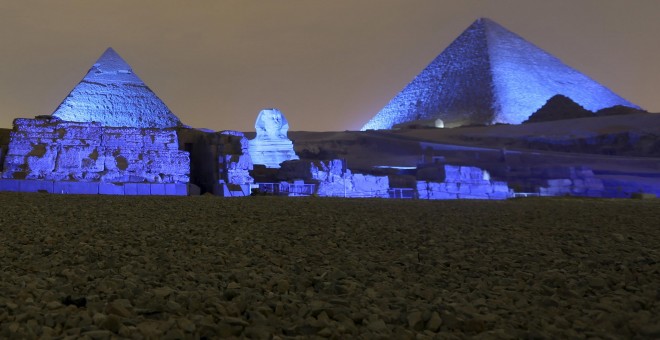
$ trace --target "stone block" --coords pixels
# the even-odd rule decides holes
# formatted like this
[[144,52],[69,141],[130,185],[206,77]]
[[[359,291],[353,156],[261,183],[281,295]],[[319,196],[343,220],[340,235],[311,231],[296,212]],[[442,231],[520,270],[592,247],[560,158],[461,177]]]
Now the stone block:
[[137,183],[125,183],[124,186],[124,194],[127,195],[138,195],[138,190]]
[[148,183],[136,183],[137,191],[137,195],[151,195],[151,185]]
[[54,181],[54,187],[53,192],[57,194],[99,194],[99,182],[74,182],[58,181]]
[[494,192],[488,194],[488,198],[494,200],[499,200],[508,199],[510,196],[511,195],[507,192]]
[[125,194],[124,190],[124,186],[123,184],[119,184],[104,182],[100,182],[99,185],[99,194],[106,195],[123,195]]
[[165,185],[164,183],[165,191],[165,195],[177,195],[177,184],[173,183],[166,183]]
[[155,183],[153,184],[151,184],[151,195],[165,195],[166,193],[165,188],[165,184]]
[[493,192],[493,187],[489,183],[487,184],[470,184],[468,185],[470,189],[469,193],[472,195],[485,195]]
[[459,194],[454,193],[444,192],[437,192],[433,191],[435,192],[429,192],[428,199],[436,200],[447,199],[457,199],[458,195]]
[[10,179],[0,179],[0,191],[15,192],[19,192],[19,182],[22,180]]
[[54,186],[53,181],[35,180],[21,180],[17,183],[19,183],[19,192],[35,192],[44,191],[50,193],[54,193]]
[[484,195],[465,194],[463,194],[459,193],[458,196],[459,199],[489,199],[489,196],[484,194]]

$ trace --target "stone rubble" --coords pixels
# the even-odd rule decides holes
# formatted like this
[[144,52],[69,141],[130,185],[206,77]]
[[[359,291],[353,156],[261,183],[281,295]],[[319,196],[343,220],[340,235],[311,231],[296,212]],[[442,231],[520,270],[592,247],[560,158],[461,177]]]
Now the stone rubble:
[[275,339],[296,338],[444,338],[628,338],[651,339],[660,337],[660,308],[657,284],[660,280],[660,235],[656,226],[660,216],[659,200],[534,199],[499,201],[402,201],[362,199],[254,197],[232,200],[209,197],[125,197],[0,193],[0,268],[0,338],[173,339],[223,338],[227,337]]

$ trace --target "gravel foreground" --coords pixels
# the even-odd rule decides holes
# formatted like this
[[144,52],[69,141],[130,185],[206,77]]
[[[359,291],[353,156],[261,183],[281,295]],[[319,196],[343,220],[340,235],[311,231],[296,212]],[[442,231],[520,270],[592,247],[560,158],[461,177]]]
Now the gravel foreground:
[[660,338],[660,200],[542,199],[520,199],[504,201],[428,201],[263,197],[225,199],[211,196],[191,197],[127,197],[0,193],[0,338],[183,339],[239,337],[256,338],[470,338],[493,339],[526,338]]

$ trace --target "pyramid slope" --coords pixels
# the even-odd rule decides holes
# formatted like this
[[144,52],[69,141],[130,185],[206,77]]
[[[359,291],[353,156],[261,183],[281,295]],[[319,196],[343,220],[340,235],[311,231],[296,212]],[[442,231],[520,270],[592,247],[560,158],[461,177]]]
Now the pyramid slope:
[[486,29],[495,97],[495,119],[492,123],[499,123],[520,124],[544,105],[552,97],[559,94],[568,97],[578,104],[591,111],[595,111],[617,105],[639,108],[589,77],[565,64],[559,59],[489,19],[481,19]]
[[102,126],[125,127],[154,128],[165,128],[179,126],[181,122],[133,71],[131,67],[111,48],[108,48],[90,69],[86,75],[62,102],[52,115],[62,120],[78,122],[99,122]]
[[557,94],[565,95],[591,111],[616,105],[638,107],[586,76],[564,64],[560,60],[489,19],[482,18],[477,20],[471,25],[361,129],[390,129],[393,125],[420,119],[442,119],[446,127],[474,124],[485,124],[502,123],[519,124],[545,104],[547,100]]
[[493,94],[491,86],[492,80],[491,76],[485,27],[476,21],[469,27],[438,56],[375,116],[361,129],[388,129],[397,124],[416,120],[441,118],[446,127],[475,123],[492,119]]

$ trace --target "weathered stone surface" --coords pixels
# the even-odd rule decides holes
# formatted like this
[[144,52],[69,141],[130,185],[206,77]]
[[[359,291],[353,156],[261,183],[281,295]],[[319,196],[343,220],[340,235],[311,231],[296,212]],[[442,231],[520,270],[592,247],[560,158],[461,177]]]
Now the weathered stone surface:
[[81,123],[57,121],[41,119],[16,119],[11,133],[8,151],[5,157],[2,178],[49,180],[53,181],[112,182],[188,183],[190,162],[188,153],[179,150],[176,130],[168,129],[148,129],[103,127],[97,123]]
[[234,131],[221,131],[222,152],[219,157],[220,169],[220,179],[228,184],[243,185],[253,183],[254,179],[250,176],[249,171],[253,169],[253,164],[249,149],[249,142],[242,132]]
[[587,76],[566,65],[562,61],[530,43],[526,40],[489,19],[481,18],[472,24],[361,129],[390,129],[395,124],[421,120],[441,119],[447,128],[459,125],[504,123],[519,124],[540,108],[550,97],[561,94],[570,98],[587,109],[593,111],[617,105],[637,107]]
[[180,121],[168,108],[133,71],[131,67],[111,48],[108,48],[92,67],[81,81],[64,100],[56,110],[52,116],[65,121],[82,122],[96,122],[103,126],[148,128],[162,128],[175,127],[181,125]]
[[584,167],[565,167],[561,168],[549,168],[542,174],[551,178],[546,180],[543,186],[539,187],[539,194],[542,196],[584,196],[599,197],[604,196],[605,187],[602,180],[596,177],[591,169]]
[[364,174],[353,174],[350,169],[345,169],[341,160],[336,159],[328,161],[289,161],[282,163],[282,167],[280,170],[280,177],[285,180],[300,179],[310,182],[317,183],[317,188],[316,195],[321,196],[362,197],[379,197],[388,198],[389,180],[387,176],[376,176]]
[[277,109],[264,109],[259,114],[255,123],[256,137],[249,141],[249,153],[254,164],[263,164],[270,168],[279,168],[281,163],[288,160],[295,160],[299,159],[293,148],[293,144],[287,137],[287,132],[289,127],[288,122],[282,113]]
[[[510,191],[506,182],[496,181],[491,181],[490,176],[487,171],[474,167],[464,166],[444,165],[445,180],[441,182],[427,181],[418,181],[417,186],[418,198],[423,199],[504,199],[511,197]],[[428,167],[425,171],[425,176],[430,176]]]

